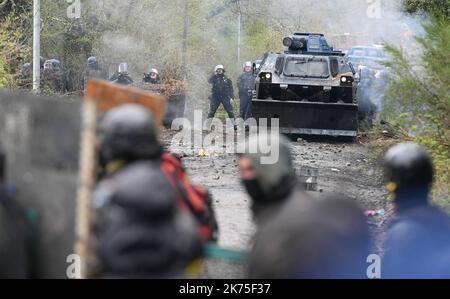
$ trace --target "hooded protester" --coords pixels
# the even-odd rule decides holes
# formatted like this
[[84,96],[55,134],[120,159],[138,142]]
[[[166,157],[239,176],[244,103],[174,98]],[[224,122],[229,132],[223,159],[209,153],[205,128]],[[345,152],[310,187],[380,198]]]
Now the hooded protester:
[[158,139],[155,121],[153,117],[146,109],[138,105],[127,104],[111,110],[103,116],[100,122],[99,129],[98,140],[100,165],[104,175],[109,175],[113,174],[122,167],[134,162],[142,160],[156,160],[160,159],[163,153],[163,148]]
[[367,265],[366,261],[371,246],[370,234],[365,215],[355,202],[351,200],[334,198],[329,198],[316,201],[306,209],[300,201],[289,201],[275,217],[257,232],[249,261],[249,275],[251,279],[361,279],[366,278]]
[[95,238],[94,242],[95,250],[100,261],[102,275],[107,277],[128,278],[132,277],[147,278],[169,278],[182,277],[183,270],[201,254],[201,239],[195,223],[191,217],[178,209],[178,196],[161,168],[163,149],[157,137],[156,125],[152,116],[146,109],[138,105],[129,104],[110,110],[101,118],[98,141],[100,161],[104,168],[103,178],[98,185],[94,193],[94,209],[96,213],[94,229]]
[[425,149],[414,143],[405,143],[392,147],[384,157],[385,175],[388,182],[387,188],[394,200],[397,215],[389,227],[385,244],[385,254],[383,259],[382,278],[415,279],[450,278],[450,217],[440,209],[431,205],[428,197],[432,185],[434,173],[432,161],[430,156]]
[[[302,191],[302,188],[296,176],[290,149],[289,144],[285,137],[278,135],[277,136],[260,134],[259,135],[250,137],[244,154],[240,155],[239,160],[239,166],[241,174],[241,179],[243,184],[252,200],[252,212],[257,223],[261,223],[274,214],[287,202],[293,198],[300,199],[305,205],[310,201]],[[260,146],[261,142],[271,146],[271,154],[275,154],[278,150],[278,159],[273,163],[264,163],[263,158],[269,156],[263,153]]]
[[95,193],[94,206],[97,213],[95,230],[96,240],[96,250],[101,266],[102,276],[106,278],[183,278],[186,270],[195,260],[200,258],[202,254],[202,243],[196,224],[190,215],[179,209],[177,196],[166,178],[165,174],[158,170],[157,161],[146,161],[131,164],[100,185]]
[[237,83],[239,89],[240,107],[240,117],[245,121],[251,117],[251,104],[253,93],[254,88],[255,90],[255,78],[253,74],[253,63],[249,61],[244,64],[244,73],[239,76]]
[[[165,174],[168,182],[176,192],[181,206],[195,217],[199,225],[199,230],[204,242],[217,241],[218,228],[212,204],[212,199],[208,191],[204,188],[191,184],[180,160],[164,151],[162,146],[158,139],[156,125],[152,115],[142,106],[129,104],[121,106],[111,110],[101,120],[97,143],[98,147],[99,168],[98,179],[111,177],[133,163],[153,161],[154,172]],[[152,187],[158,189],[157,185]]]
[[[107,275],[128,277],[135,266],[135,273],[142,277],[160,277],[172,277],[174,273],[160,272],[162,267],[168,270],[175,268],[180,270],[179,265],[184,263],[187,257],[197,256],[197,243],[214,241],[217,235],[217,229],[214,211],[207,191],[200,187],[191,185],[183,171],[181,163],[174,157],[164,151],[157,134],[157,127],[152,114],[140,105],[128,104],[109,110],[100,121],[97,144],[99,165],[102,170],[99,175],[100,181],[94,194],[94,208],[98,216],[94,229],[96,236],[97,251]],[[130,250],[130,256],[123,255],[124,268],[114,264],[119,253],[126,252],[128,244],[132,249],[134,245],[143,252],[155,250],[147,255],[141,253],[136,255]],[[156,263],[170,260],[177,264],[162,266]],[[177,211],[173,210],[172,200],[177,203]],[[195,220],[195,225],[188,224],[192,216]],[[140,272],[139,264],[146,268]],[[161,232],[161,235],[154,234],[155,231]],[[191,235],[191,227],[195,233]],[[149,238],[143,238],[147,233]],[[114,235],[116,229],[119,233]],[[113,230],[108,229],[115,226]]]

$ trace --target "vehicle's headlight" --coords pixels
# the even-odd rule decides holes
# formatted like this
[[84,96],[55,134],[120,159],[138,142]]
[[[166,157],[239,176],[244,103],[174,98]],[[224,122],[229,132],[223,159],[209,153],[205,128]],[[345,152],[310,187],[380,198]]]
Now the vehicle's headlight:
[[259,76],[261,80],[261,82],[266,83],[271,83],[272,81],[273,76],[272,73],[268,72],[263,72],[259,74]]
[[341,84],[349,85],[353,83],[354,82],[354,78],[350,76],[343,76],[340,78]]

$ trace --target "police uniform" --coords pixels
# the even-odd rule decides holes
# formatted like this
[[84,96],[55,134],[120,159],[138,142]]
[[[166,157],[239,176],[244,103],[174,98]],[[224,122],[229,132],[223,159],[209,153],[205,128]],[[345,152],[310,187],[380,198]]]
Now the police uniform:
[[233,107],[231,101],[233,97],[233,90],[232,81],[224,74],[220,75],[216,74],[211,77],[208,82],[212,85],[212,95],[210,101],[210,111],[207,118],[214,118],[216,112],[220,105],[222,104],[227,112],[229,117],[233,120],[235,117],[233,111]]
[[240,108],[240,117],[245,120],[251,117],[251,109],[252,91],[254,88],[255,83],[255,79],[252,72],[244,72],[238,79],[237,83],[239,88]]
[[84,90],[87,86],[89,80],[94,79],[98,79],[107,80],[108,78],[106,72],[102,69],[98,67],[92,67],[88,66],[85,71],[83,81]]

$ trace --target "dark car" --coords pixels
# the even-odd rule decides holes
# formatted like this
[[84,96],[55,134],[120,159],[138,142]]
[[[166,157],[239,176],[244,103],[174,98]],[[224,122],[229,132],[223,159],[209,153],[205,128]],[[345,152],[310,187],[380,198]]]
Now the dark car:
[[380,64],[386,60],[386,55],[383,46],[355,46],[350,49],[347,54],[347,58],[349,62],[350,62],[357,67],[363,66],[368,67],[372,69],[381,69],[385,68]]

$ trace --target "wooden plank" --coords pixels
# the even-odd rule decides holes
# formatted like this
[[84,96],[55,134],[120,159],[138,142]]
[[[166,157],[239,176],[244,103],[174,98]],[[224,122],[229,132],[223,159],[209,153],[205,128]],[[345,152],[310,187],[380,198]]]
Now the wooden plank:
[[97,112],[101,114],[117,106],[129,103],[133,103],[142,105],[152,112],[157,124],[161,125],[165,113],[166,105],[166,98],[160,95],[139,89],[135,87],[120,85],[101,80],[90,80],[85,95],[85,99],[94,101],[97,105]]
[[96,107],[94,101],[85,101],[83,104],[83,122],[81,138],[80,151],[79,180],[77,194],[76,229],[76,236],[75,251],[80,259],[80,269],[79,278],[87,278],[88,269],[89,251],[90,222],[91,214],[91,192],[95,183],[95,167],[96,155],[95,150],[96,128]]

